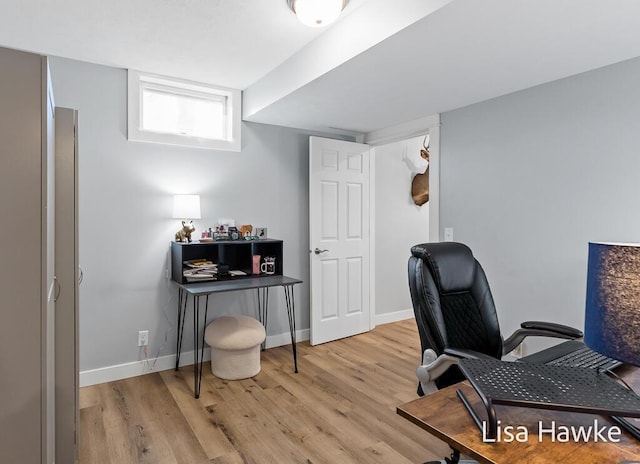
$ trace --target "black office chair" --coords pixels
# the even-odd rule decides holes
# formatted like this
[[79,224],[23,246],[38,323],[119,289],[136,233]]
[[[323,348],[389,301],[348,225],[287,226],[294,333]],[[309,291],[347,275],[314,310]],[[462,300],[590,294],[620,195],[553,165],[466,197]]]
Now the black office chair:
[[[522,323],[520,328],[504,341],[501,334],[495,307],[490,288],[481,265],[474,257],[471,250],[465,244],[452,242],[420,244],[412,247],[408,265],[409,284],[414,311],[421,342],[422,352],[431,349],[437,357],[447,354],[457,358],[487,356],[498,359],[512,351],[528,336],[542,336],[569,339],[582,337],[582,331],[561,324],[533,321]],[[453,366],[434,380],[438,389],[464,379],[462,374]],[[427,393],[419,389],[419,394]]]
[[[409,286],[423,354],[423,364],[416,369],[419,381],[418,392],[420,396],[464,379],[456,364],[461,357],[488,357],[500,359],[503,355],[512,351],[528,336],[540,336],[573,339],[583,336],[581,331],[564,325],[536,321],[526,322],[506,340],[502,338],[492,294],[483,269],[466,245],[453,242],[419,244],[412,247],[408,265]],[[447,462],[457,463],[460,455],[455,451]]]

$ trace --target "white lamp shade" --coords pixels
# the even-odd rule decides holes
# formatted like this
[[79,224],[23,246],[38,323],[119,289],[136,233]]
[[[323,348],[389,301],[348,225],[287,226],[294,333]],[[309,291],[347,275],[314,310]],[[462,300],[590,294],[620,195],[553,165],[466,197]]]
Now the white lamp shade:
[[173,214],[173,218],[182,219],[201,219],[200,199],[200,195],[174,195]]
[[299,20],[304,24],[311,27],[322,27],[331,23],[337,19],[343,8],[344,4],[344,0],[294,0],[294,10]]

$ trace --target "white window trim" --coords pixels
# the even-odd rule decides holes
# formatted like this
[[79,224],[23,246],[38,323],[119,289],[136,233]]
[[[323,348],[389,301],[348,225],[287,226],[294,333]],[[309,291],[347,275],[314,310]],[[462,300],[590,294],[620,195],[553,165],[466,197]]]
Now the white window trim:
[[[128,140],[219,150],[241,152],[241,90],[215,86],[180,79],[165,77],[133,70],[128,70]],[[152,87],[171,88],[184,95],[195,95],[210,94],[214,99],[216,94],[222,97],[226,97],[228,102],[226,106],[226,140],[217,140],[184,135],[160,133],[141,129],[141,89],[142,85]]]

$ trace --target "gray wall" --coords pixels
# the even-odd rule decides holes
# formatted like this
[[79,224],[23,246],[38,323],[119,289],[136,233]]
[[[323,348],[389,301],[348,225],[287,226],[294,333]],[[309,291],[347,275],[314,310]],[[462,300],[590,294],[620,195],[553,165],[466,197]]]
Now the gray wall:
[[[197,193],[201,195],[202,219],[196,221],[197,232],[216,223],[218,218],[235,218],[237,222],[267,227],[269,237],[284,239],[284,267],[286,274],[304,279],[305,284],[296,287],[297,329],[309,328],[308,192],[308,133],[278,127],[247,123],[243,125],[243,148],[241,153],[220,152],[126,141],[126,74],[123,70],[53,57],[51,66],[56,105],[79,109],[79,255],[84,277],[80,290],[80,370],[84,371],[144,359],[137,345],[137,330],[150,330],[149,357],[175,354],[176,291],[165,277],[169,245],[180,223],[172,217],[172,194],[177,193]],[[245,293],[217,295],[210,304],[214,310],[209,317],[230,313],[254,314],[254,293]],[[289,333],[282,291],[271,291],[268,335]],[[192,347],[191,330],[185,330],[185,347]]]
[[373,150],[375,162],[375,251],[376,272],[375,279],[376,317],[400,311],[413,311],[407,280],[407,263],[411,246],[429,241],[429,202],[422,206],[415,205],[411,196],[411,183],[414,176],[403,159],[406,153],[419,154],[423,141],[423,136],[375,147]]
[[442,114],[441,150],[441,227],[453,227],[455,240],[469,244],[487,272],[497,306],[502,330],[510,333],[520,321],[528,319],[553,320],[583,328],[588,241],[640,241],[640,71],[640,59],[635,59]]

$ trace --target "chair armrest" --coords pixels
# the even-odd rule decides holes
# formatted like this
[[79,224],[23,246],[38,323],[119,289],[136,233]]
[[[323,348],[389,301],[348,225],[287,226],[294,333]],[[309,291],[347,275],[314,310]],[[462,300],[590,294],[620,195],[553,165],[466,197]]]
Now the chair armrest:
[[452,348],[445,348],[444,352],[441,356],[436,356],[435,352],[430,349],[425,350],[423,357],[423,364],[416,369],[416,374],[421,384],[423,393],[428,394],[437,390],[435,380],[437,379],[453,365],[457,365],[459,360],[463,358],[478,359],[486,358],[491,359],[495,359],[490,356],[472,350]]
[[536,329],[547,330],[568,335],[572,338],[579,338],[583,336],[583,332],[581,330],[568,326],[561,324],[549,322],[537,321],[526,321],[521,324],[521,328],[526,329]]
[[539,336],[566,339],[575,339],[583,336],[582,331],[571,327],[555,323],[535,321],[529,321],[521,323],[521,328],[517,330],[508,338],[503,343],[503,355],[512,351],[528,336]]
[[431,348],[424,351],[423,358],[423,364],[417,367],[416,371],[416,375],[421,385],[423,394],[428,394],[438,390],[434,381],[445,372],[453,365],[458,363],[459,358],[451,355],[445,354],[438,356],[436,354]]

